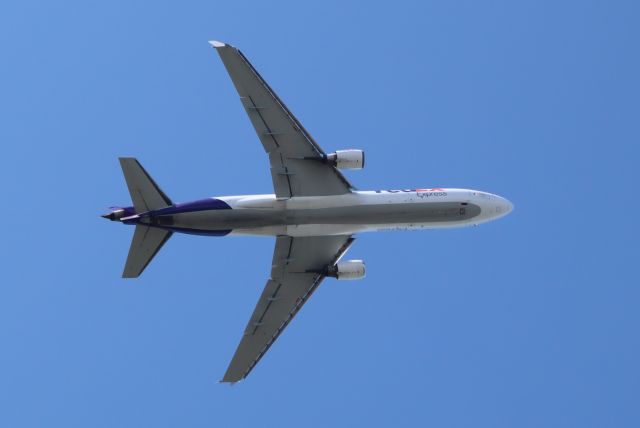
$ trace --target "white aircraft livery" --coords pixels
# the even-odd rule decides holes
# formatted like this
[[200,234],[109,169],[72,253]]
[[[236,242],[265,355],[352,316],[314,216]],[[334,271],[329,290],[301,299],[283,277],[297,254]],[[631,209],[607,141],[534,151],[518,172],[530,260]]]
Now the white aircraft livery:
[[365,263],[361,260],[341,261],[352,244],[356,233],[371,231],[449,228],[476,225],[505,216],[514,208],[505,198],[487,192],[452,188],[423,188],[392,190],[359,191],[340,173],[341,169],[362,169],[366,161],[363,150],[350,149],[327,153],[323,150],[237,48],[217,41],[212,41],[235,86],[248,116],[269,159],[274,194],[213,197],[184,203],[174,203],[158,186],[135,158],[119,158],[133,206],[113,207],[104,218],[136,226],[123,274],[124,279],[138,277],[174,232],[214,236],[239,235],[259,235],[276,237],[270,275],[222,381],[234,383],[245,378],[256,365],[310,297],[326,276],[347,281],[365,277]]

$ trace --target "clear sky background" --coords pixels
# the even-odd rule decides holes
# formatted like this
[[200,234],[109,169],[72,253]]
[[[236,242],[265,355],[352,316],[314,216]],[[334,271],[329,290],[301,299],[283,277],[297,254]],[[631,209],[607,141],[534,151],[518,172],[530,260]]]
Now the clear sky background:
[[[640,427],[640,283],[638,279],[640,6],[634,1],[477,1],[433,2],[130,2],[3,2],[0,8],[0,131],[3,234],[0,240],[0,427],[231,427],[240,426]],[[173,200],[272,191],[267,160],[219,57],[206,42],[212,38],[238,45],[326,151],[355,147],[367,150],[367,168],[347,175],[359,188],[466,187],[501,194],[515,203],[515,211],[506,218],[473,229],[361,234],[348,255],[366,260],[369,274],[363,282],[325,282],[247,380],[232,387],[219,383],[270,271],[272,238],[212,238],[175,235],[139,280],[120,279],[133,229],[99,218],[111,206],[130,202],[116,157],[136,156]]]

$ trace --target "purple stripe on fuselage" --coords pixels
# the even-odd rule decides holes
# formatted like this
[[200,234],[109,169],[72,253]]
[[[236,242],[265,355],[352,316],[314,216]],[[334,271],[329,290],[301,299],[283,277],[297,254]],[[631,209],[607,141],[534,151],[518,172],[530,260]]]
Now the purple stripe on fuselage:
[[208,198],[190,202],[174,204],[173,206],[168,207],[152,211],[146,214],[151,216],[170,215],[192,212],[212,210],[231,209],[231,207],[225,202],[221,200],[213,198]]
[[[140,224],[180,233],[197,235],[212,236],[224,236],[230,233],[233,229],[213,230],[184,228],[180,227],[174,227],[168,224],[158,224],[162,220],[156,217],[168,216],[191,212],[215,210],[228,209],[232,209],[227,203],[214,197],[195,201],[175,204],[169,207],[142,213],[135,215],[132,207],[123,208],[127,214],[132,214],[129,220],[122,220],[123,223],[133,225]],[[152,221],[145,221],[141,219],[149,219]]]
[[113,207],[109,207],[112,211],[112,212],[120,210],[124,211],[123,217],[126,217],[131,216],[136,214],[134,207],[132,206],[123,207],[119,206],[111,206]]

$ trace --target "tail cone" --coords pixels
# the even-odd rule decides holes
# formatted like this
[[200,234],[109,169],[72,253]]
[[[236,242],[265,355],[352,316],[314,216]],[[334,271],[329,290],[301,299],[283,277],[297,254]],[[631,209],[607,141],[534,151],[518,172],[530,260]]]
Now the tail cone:
[[101,215],[101,217],[112,221],[117,221],[125,215],[125,210],[123,209],[119,209],[106,214]]

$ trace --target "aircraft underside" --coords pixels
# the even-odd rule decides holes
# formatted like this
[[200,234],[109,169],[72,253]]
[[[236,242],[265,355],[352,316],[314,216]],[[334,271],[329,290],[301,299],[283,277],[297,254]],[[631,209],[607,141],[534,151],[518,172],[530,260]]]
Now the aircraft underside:
[[174,232],[222,237],[230,234],[275,236],[269,276],[222,381],[237,382],[247,376],[326,277],[342,280],[365,278],[364,260],[341,260],[355,240],[354,234],[367,231],[423,229],[461,227],[484,223],[507,215],[514,207],[505,198],[489,193],[464,189],[428,188],[393,190],[358,191],[342,173],[344,169],[355,170],[365,168],[364,150],[350,149],[325,152],[239,50],[232,46],[216,41],[210,43],[216,49],[232,80],[249,119],[268,158],[274,194],[233,196],[210,198],[184,203],[174,203],[160,188],[135,158],[121,157],[120,162],[133,206],[115,207],[102,217],[134,226],[134,233],[122,276],[126,278],[138,278]]
[[481,209],[479,205],[457,202],[433,202],[420,204],[412,203],[364,205],[342,207],[282,210],[246,209],[211,210],[154,217],[149,220],[149,224],[185,233],[222,235],[224,232],[238,234],[308,236],[343,234],[379,230],[448,227],[464,226],[480,215]]

